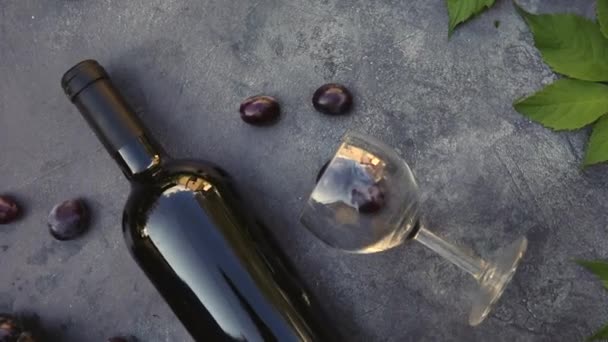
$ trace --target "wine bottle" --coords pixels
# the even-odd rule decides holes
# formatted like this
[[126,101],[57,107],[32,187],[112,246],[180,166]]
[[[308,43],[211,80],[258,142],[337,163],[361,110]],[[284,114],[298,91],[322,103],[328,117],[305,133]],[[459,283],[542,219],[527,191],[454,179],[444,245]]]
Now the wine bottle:
[[133,257],[196,341],[335,341],[336,337],[323,330],[328,323],[314,300],[264,227],[244,210],[227,174],[214,164],[202,161],[171,159],[152,137],[114,86],[105,70],[95,60],[84,60],[67,71],[61,81],[65,93],[76,106],[131,183],[131,192],[124,210],[122,226],[125,239]]

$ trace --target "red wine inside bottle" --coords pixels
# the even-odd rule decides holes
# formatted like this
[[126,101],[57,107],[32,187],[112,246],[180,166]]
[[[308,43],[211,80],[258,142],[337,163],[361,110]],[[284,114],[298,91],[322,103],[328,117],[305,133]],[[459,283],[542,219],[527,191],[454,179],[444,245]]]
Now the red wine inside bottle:
[[151,136],[123,98],[113,86],[106,71],[94,60],[85,60],[72,68],[62,77],[62,87],[69,98],[78,108],[93,130],[120,167],[132,186],[123,217],[123,233],[131,254],[196,341],[337,341],[336,336],[331,336],[322,327],[330,326],[314,300],[264,227],[244,211],[228,175],[215,165],[202,161],[171,159]]

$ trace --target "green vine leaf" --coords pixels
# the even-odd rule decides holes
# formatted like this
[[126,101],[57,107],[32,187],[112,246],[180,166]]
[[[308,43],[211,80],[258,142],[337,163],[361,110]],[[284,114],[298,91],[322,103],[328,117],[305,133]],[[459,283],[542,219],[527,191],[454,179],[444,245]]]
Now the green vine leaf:
[[[577,263],[596,275],[603,283],[604,287],[608,289],[608,262],[596,260],[597,261],[577,260]],[[605,339],[608,339],[608,325],[606,325],[600,329],[587,339],[589,341]]]
[[597,19],[601,29],[602,34],[606,37],[608,38],[608,0],[597,0],[596,7],[597,15]]
[[586,151],[583,165],[586,167],[595,164],[608,161],[608,116],[605,115],[598,120],[598,121],[594,126]]
[[594,274],[602,281],[605,288],[608,289],[608,262],[603,261],[599,260],[592,261],[586,260],[575,260],[579,265],[585,267],[586,269]]
[[490,7],[494,4],[495,0],[446,0],[448,10],[449,20],[449,28],[448,35],[451,36],[456,26],[472,17],[485,9]]
[[608,41],[600,31],[599,24],[577,15],[571,14],[553,14],[533,15],[517,7],[520,13],[528,24],[533,34],[536,47],[539,49],[544,60],[554,71],[573,78],[591,81],[608,81]]
[[606,325],[600,329],[587,339],[587,341],[602,340],[608,339],[608,325]]
[[515,110],[534,121],[554,130],[572,130],[581,128],[594,122],[608,112],[608,86],[598,83],[569,79],[560,79],[536,93],[526,98],[519,100],[514,103]]

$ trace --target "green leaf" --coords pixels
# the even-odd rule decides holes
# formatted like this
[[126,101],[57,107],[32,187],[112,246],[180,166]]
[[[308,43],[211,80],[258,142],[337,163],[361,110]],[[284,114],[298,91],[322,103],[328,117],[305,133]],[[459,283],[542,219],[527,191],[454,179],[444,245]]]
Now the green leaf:
[[[597,261],[576,260],[577,263],[593,273],[603,282],[604,287],[608,289],[608,262],[596,260]],[[608,339],[608,324],[596,332],[586,340],[590,341],[597,340]]]
[[604,114],[595,124],[590,138],[587,147],[583,164],[584,166],[588,166],[599,163],[608,161],[608,116]]
[[539,49],[544,60],[554,71],[577,79],[593,81],[608,81],[608,40],[601,34],[599,24],[577,15],[571,14],[556,14],[534,15],[526,12],[518,7],[519,11],[528,24],[534,36],[535,45]]
[[526,98],[514,102],[514,108],[519,112],[532,120],[540,123],[546,127],[556,130],[571,130],[581,128],[595,121],[608,111],[608,86],[598,83],[569,79],[560,79],[536,93]]
[[608,325],[606,325],[600,329],[587,339],[587,341],[602,340],[608,339]]
[[596,6],[597,8],[597,19],[601,29],[602,34],[606,37],[608,38],[608,0],[597,0]]
[[495,0],[446,0],[448,10],[449,20],[449,29],[448,33],[450,36],[453,32],[455,27],[461,23],[465,21],[471,17],[479,13],[486,8],[490,7],[494,4]]
[[597,260],[593,261],[585,260],[576,260],[577,263],[596,275],[603,283],[604,287],[608,289],[608,262]]

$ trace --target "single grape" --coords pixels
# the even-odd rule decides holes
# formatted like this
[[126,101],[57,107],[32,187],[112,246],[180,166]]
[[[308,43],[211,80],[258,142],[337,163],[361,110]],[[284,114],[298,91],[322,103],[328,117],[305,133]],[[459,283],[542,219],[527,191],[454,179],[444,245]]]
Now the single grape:
[[358,211],[362,213],[372,213],[376,212],[382,208],[385,204],[385,188],[379,183],[377,183],[365,188],[356,188],[352,189],[351,196],[351,200],[353,205],[358,208]]
[[22,332],[22,330],[19,324],[17,319],[13,316],[9,314],[4,313],[0,313],[0,342],[17,342],[18,339]]
[[0,196],[0,224],[6,224],[11,222],[15,220],[19,216],[20,210],[18,205],[15,200],[10,197],[6,196]]
[[330,83],[322,86],[315,91],[312,99],[313,105],[316,110],[329,115],[338,115],[347,113],[351,109],[353,102],[352,96],[350,92],[347,88],[340,84]]
[[36,342],[36,340],[30,332],[22,332],[16,342]]
[[122,335],[124,336],[115,336],[108,339],[107,342],[137,342],[138,340],[133,336],[132,335],[126,336]]
[[241,119],[250,124],[259,125],[268,124],[277,120],[280,114],[280,107],[277,100],[273,97],[269,96],[259,95],[257,96],[253,96],[246,99],[241,103],[240,108]]
[[48,226],[52,236],[59,240],[70,240],[82,234],[87,227],[88,216],[88,212],[83,201],[75,199],[77,200],[69,200],[55,206],[51,211],[48,217]]
[[117,337],[112,337],[107,340],[107,342],[128,342],[130,341],[126,338],[121,336],[115,336]]

